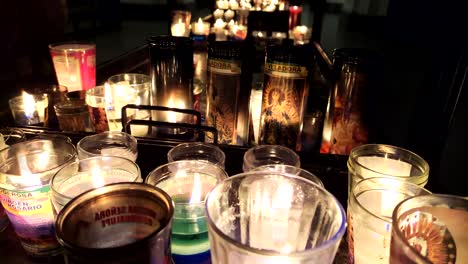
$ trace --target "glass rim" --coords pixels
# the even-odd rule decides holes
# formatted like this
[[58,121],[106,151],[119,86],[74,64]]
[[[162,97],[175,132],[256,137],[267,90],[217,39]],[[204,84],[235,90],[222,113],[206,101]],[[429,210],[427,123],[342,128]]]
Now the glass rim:
[[[47,93],[33,94],[29,94],[28,92],[29,95],[33,96],[34,99],[38,98],[43,99],[40,101],[43,101],[48,100],[48,96],[49,97]],[[19,102],[23,102],[23,95],[19,95],[14,97],[10,99],[9,100],[9,104]],[[37,101],[36,102],[37,104]]]
[[137,145],[137,139],[133,136],[127,133],[119,131],[105,131],[100,133],[87,136],[82,138],[77,144],[77,151],[83,151],[86,155],[93,156],[114,156],[112,155],[106,155],[98,154],[90,152],[82,147],[83,142],[86,142],[90,140],[98,138],[100,136],[106,136],[106,139],[110,134],[116,135],[120,135],[130,140],[134,145],[129,148],[129,149],[133,151],[137,150],[138,146]]
[[[59,168],[65,164],[69,163],[72,160],[77,157],[77,152],[75,146],[71,143],[67,141],[58,139],[48,139],[34,138],[32,139],[16,143],[11,145],[6,148],[0,150],[0,155],[5,152],[15,148],[17,148],[21,145],[28,145],[33,142],[42,141],[47,141],[58,142],[63,143],[69,146],[73,150],[73,155],[68,159],[59,165],[49,168],[45,170],[32,173],[32,174],[36,174],[43,173],[47,171],[50,171]],[[10,158],[0,162],[0,164],[4,164],[7,161],[11,159],[12,158]],[[14,175],[16,176],[20,176],[21,178],[21,175]],[[54,152],[51,153],[55,153],[55,150]]]
[[[169,150],[167,154],[168,160],[169,162],[178,161],[180,160],[175,160],[172,158],[172,154],[176,151],[180,151],[182,149],[201,146],[206,147],[212,149],[217,153],[221,154],[221,161],[216,164],[217,166],[218,164],[219,163],[224,164],[225,162],[225,158],[226,158],[225,154],[221,149],[220,147],[214,144],[202,142],[185,142],[187,143],[182,143],[175,146]],[[171,160],[169,160],[169,157],[171,157]]]
[[[221,175],[216,175],[216,179],[218,180],[217,184],[227,179],[228,178],[228,174],[227,173],[222,167],[217,164],[212,163],[208,161],[202,160],[176,160],[178,161],[169,162],[165,164],[161,165],[157,167],[147,174],[146,179],[145,177],[144,183],[147,184],[155,186],[160,182],[168,177],[172,176],[174,175],[168,175],[170,176],[165,175],[164,177],[154,176],[152,175],[157,172],[173,165],[184,163],[192,163],[196,164],[201,165],[201,164],[210,166],[221,172]],[[200,203],[173,203],[182,205],[189,204],[204,204],[205,201],[201,201]],[[149,181],[154,179],[155,183],[149,183]],[[207,198],[211,191],[206,195]],[[213,175],[208,175],[211,176]]]
[[[173,219],[174,211],[174,205],[169,195],[160,188],[139,183],[131,182],[122,182],[120,183],[113,183],[97,189],[91,189],[75,197],[65,205],[56,218],[54,223],[56,227],[57,239],[62,245],[73,249],[73,251],[85,251],[90,253],[93,252],[109,253],[118,250],[138,248],[145,244],[153,237],[164,233],[165,230],[171,226],[168,221],[162,229],[158,228],[146,236],[132,243],[110,248],[90,248],[79,246],[75,243],[63,239],[59,234],[63,234],[62,229],[63,224],[71,212],[82,204],[89,201],[94,198],[110,193],[117,193],[130,190],[134,190],[142,192],[148,192],[148,189],[153,194],[158,196],[160,198],[164,198],[163,202],[167,205],[168,217]],[[126,188],[118,188],[122,186]],[[106,192],[107,190],[111,191]]]
[[324,188],[308,179],[298,176],[286,173],[272,172],[276,175],[297,179],[300,181],[304,181],[315,186],[322,192],[333,199],[338,210],[341,214],[341,222],[340,226],[334,234],[326,241],[316,247],[300,251],[291,252],[287,254],[283,254],[279,251],[273,250],[261,249],[248,246],[235,240],[220,230],[213,221],[208,210],[208,203],[212,194],[215,189],[220,188],[225,185],[225,184],[241,178],[254,177],[262,177],[267,176],[264,171],[249,171],[232,176],[220,183],[211,190],[205,202],[205,207],[207,223],[213,230],[219,236],[224,240],[228,241],[234,246],[243,250],[265,256],[275,256],[282,255],[292,257],[299,257],[308,255],[312,252],[319,252],[327,249],[339,240],[341,240],[346,230],[347,225],[346,214],[343,207],[336,197]]
[[[96,43],[92,42],[84,41],[63,41],[65,42],[60,42],[49,44],[48,46],[50,50],[59,51],[61,52],[66,51],[85,51],[89,50],[96,49]],[[57,47],[61,46],[64,45],[83,45],[88,47],[78,48],[71,48],[61,49]]]
[[[468,197],[464,197],[460,196],[445,194],[424,194],[426,195],[413,196],[403,200],[399,203],[397,205],[394,210],[392,214],[392,232],[394,232],[397,239],[402,243],[404,247],[409,249],[411,253],[411,257],[417,258],[418,263],[429,264],[433,264],[428,258],[423,256],[412,246],[409,243],[404,237],[398,225],[398,212],[405,203],[411,200],[418,199],[423,199],[427,197],[432,200],[437,200],[441,199],[445,201],[446,200],[454,200],[461,201],[465,200],[468,206]],[[447,209],[456,210],[456,208],[449,208]],[[403,214],[408,211],[404,211],[399,215]],[[410,255],[407,252],[406,255]],[[439,207],[437,206],[431,206],[434,207]],[[412,209],[417,209],[416,207]],[[419,206],[423,207],[424,205]]]
[[[252,162],[248,161],[247,160],[248,155],[250,155],[255,151],[260,149],[275,148],[279,149],[284,152],[291,154],[294,158],[298,160],[298,161],[296,164],[296,166],[300,166],[300,158],[298,154],[293,150],[287,147],[280,145],[259,145],[249,149],[244,153],[243,160],[244,164],[250,165],[254,164]],[[268,164],[263,164],[266,165]]]
[[[91,157],[84,159],[78,160],[67,164],[58,170],[53,176],[50,181],[50,187],[52,192],[62,198],[70,199],[70,200],[74,198],[66,195],[59,192],[54,184],[54,182],[56,178],[61,172],[67,168],[77,164],[79,165],[81,162],[85,162],[91,160],[95,160],[110,159],[108,158],[115,159],[119,159],[123,161],[124,162],[128,162],[130,163],[126,166],[131,165],[135,168],[137,169],[137,174],[133,181],[134,183],[140,176],[141,178],[141,171],[139,167],[136,163],[129,159],[123,157],[117,156],[93,156],[95,157]],[[69,175],[65,177],[65,181],[73,177],[75,177],[75,175]],[[111,185],[109,184],[105,184],[104,186]],[[97,189],[98,188],[93,188],[89,190]]]
[[[427,192],[424,194],[417,194],[420,195],[429,195],[433,193],[417,184],[411,182],[396,178],[384,177],[369,177],[371,178],[366,178],[356,183],[356,184],[351,191],[350,198],[352,200],[356,203],[356,207],[357,206],[367,214],[371,216],[387,223],[391,223],[393,219],[388,220],[387,218],[377,215],[369,210],[364,206],[362,204],[357,198],[357,194],[355,194],[355,190],[361,185],[367,182],[376,181],[380,182],[381,180],[398,182],[403,185],[407,185],[406,187],[410,186],[414,188],[419,189],[424,192]],[[375,189],[370,189],[377,191],[387,190],[394,191],[399,191],[391,185],[392,189],[384,189],[375,187]],[[360,194],[366,191],[361,191]],[[410,198],[415,196],[411,196]],[[394,209],[395,211],[396,205]],[[403,199],[406,200],[407,198]],[[370,190],[365,190],[368,191]]]
[[[430,168],[428,163],[422,157],[415,153],[409,150],[397,146],[382,144],[365,144],[360,146],[359,146],[352,149],[349,155],[348,162],[347,161],[348,168],[354,169],[354,164],[358,165],[366,170],[386,177],[397,178],[407,178],[409,177],[413,179],[421,179],[429,177],[429,172]],[[418,175],[411,176],[403,175],[391,175],[383,173],[377,170],[372,169],[364,165],[358,161],[358,157],[382,157],[375,155],[361,155],[363,156],[358,155],[358,151],[363,151],[367,149],[373,149],[377,151],[379,147],[382,147],[405,153],[414,157],[417,162],[421,163],[422,167],[416,166],[422,170],[422,174]],[[392,159],[394,160],[403,161],[405,160],[399,159]],[[410,164],[413,166],[415,164]]]
[[144,82],[133,84],[129,84],[130,86],[135,85],[139,85],[143,84],[147,82],[151,82],[151,78],[150,76],[146,74],[136,73],[118,73],[120,74],[115,74],[107,78],[107,82],[111,85],[115,83],[116,82],[111,80],[111,79],[120,77],[121,76],[126,76],[124,75],[140,77],[144,79],[146,81]]
[[[323,183],[318,176],[317,176],[311,172],[302,168],[291,165],[285,164],[266,164],[255,168],[251,171],[261,171],[261,169],[270,167],[274,167],[278,166],[288,168],[294,169],[306,174],[307,174],[307,177],[310,177],[318,182],[315,182],[321,186],[321,187],[325,188],[324,184]],[[287,173],[289,174],[296,175],[289,172],[280,172],[283,173]],[[304,177],[306,176],[297,175],[296,176]]]

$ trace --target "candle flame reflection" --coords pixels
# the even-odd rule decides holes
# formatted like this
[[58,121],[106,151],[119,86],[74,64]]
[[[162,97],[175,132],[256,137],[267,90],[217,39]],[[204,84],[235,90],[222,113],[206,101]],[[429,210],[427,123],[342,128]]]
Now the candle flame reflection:
[[200,177],[199,173],[195,173],[194,176],[193,184],[192,189],[192,194],[189,202],[190,204],[199,203],[201,202],[201,188],[202,188],[201,184]]

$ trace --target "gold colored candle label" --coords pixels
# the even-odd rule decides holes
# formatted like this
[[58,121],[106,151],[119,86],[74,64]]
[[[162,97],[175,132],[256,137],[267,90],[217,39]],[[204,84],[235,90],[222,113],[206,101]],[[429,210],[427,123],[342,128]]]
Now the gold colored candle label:
[[308,72],[306,67],[291,64],[275,63],[265,63],[265,73],[264,88],[261,111],[260,130],[260,136],[259,140],[260,144],[268,144],[283,145],[293,149],[300,150],[300,132],[302,128],[302,122],[304,103],[307,93],[307,80]]
[[244,145],[244,142],[237,135],[237,123],[238,101],[238,97],[240,90],[241,62],[236,60],[208,59],[208,75],[209,83],[207,91],[207,125],[214,127],[218,130],[218,139],[219,143],[226,144]]

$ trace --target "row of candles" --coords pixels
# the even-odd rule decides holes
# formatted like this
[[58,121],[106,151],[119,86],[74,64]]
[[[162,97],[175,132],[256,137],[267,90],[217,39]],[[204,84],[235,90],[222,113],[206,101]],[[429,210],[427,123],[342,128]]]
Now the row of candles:
[[[386,145],[364,145],[353,149],[348,161],[349,175],[349,194],[347,216],[342,206],[324,187],[319,178],[300,168],[299,155],[284,146],[266,145],[249,149],[244,156],[243,174],[229,177],[223,169],[227,159],[219,147],[204,143],[185,143],[171,149],[167,155],[168,163],[156,168],[143,181],[137,163],[137,140],[130,135],[120,132],[107,132],[83,138],[75,147],[66,140],[36,139],[15,144],[1,151],[1,200],[9,218],[25,249],[32,255],[49,255],[60,250],[52,232],[55,218],[56,235],[72,263],[88,263],[92,260],[117,261],[121,263],[135,263],[135,259],[126,261],[122,256],[152,256],[153,262],[166,263],[172,257],[176,263],[201,263],[203,258],[210,258],[213,263],[332,263],[347,225],[348,232],[349,258],[354,263],[465,263],[468,259],[463,249],[467,246],[466,224],[468,219],[468,200],[462,197],[432,194],[424,188],[428,178],[429,167],[421,157],[405,149]],[[148,247],[131,247],[136,243],[147,243]],[[135,250],[144,251],[143,255],[136,254]]]
[[[231,10],[216,9],[213,14],[215,21],[212,28],[210,23],[203,21],[201,17],[196,21],[190,23],[191,19],[191,12],[183,10],[177,10],[172,12],[171,32],[172,36],[186,37],[190,36],[190,33],[195,36],[207,36],[211,33],[215,34],[217,41],[223,41],[231,37],[236,40],[244,40],[247,36],[248,31],[247,16],[248,14],[236,17],[235,12]],[[311,36],[311,28],[298,24],[297,18],[293,18],[295,22],[291,25],[289,33],[291,39],[295,40],[296,43],[301,45],[307,43]],[[272,37],[275,38],[282,39],[286,38],[286,32],[273,32]],[[292,16],[298,16],[294,9],[290,11]],[[259,37],[257,30],[255,34],[253,31],[254,37]],[[268,34],[264,33],[265,37]]]

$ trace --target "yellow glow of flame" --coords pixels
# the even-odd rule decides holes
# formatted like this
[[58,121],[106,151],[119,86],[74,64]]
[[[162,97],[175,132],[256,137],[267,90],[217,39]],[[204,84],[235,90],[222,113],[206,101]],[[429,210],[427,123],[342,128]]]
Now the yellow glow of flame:
[[[171,96],[168,101],[167,106],[171,108],[174,108],[185,109],[185,104],[183,101],[174,99],[172,96]],[[167,114],[167,118],[168,122],[175,123],[177,122],[177,113],[175,112],[169,111]]]
[[[24,180],[21,180],[22,183],[31,186],[36,186],[41,185],[41,181],[39,176],[33,173],[29,167],[28,163],[27,156],[24,155],[20,153],[17,156],[20,174]],[[48,161],[43,159],[48,159],[49,155],[47,151],[39,154],[40,155],[37,161],[32,164],[34,166],[39,168],[34,169],[37,171],[42,171],[40,167],[42,166],[42,167],[46,166],[47,162]]]
[[26,116],[31,117],[34,113],[36,110],[36,103],[34,99],[33,95],[27,93],[23,91],[22,96],[23,100],[23,104],[24,110]]
[[194,179],[192,189],[192,194],[189,202],[190,204],[199,203],[201,202],[201,188],[202,188],[200,179],[200,175],[197,173],[194,174]]

